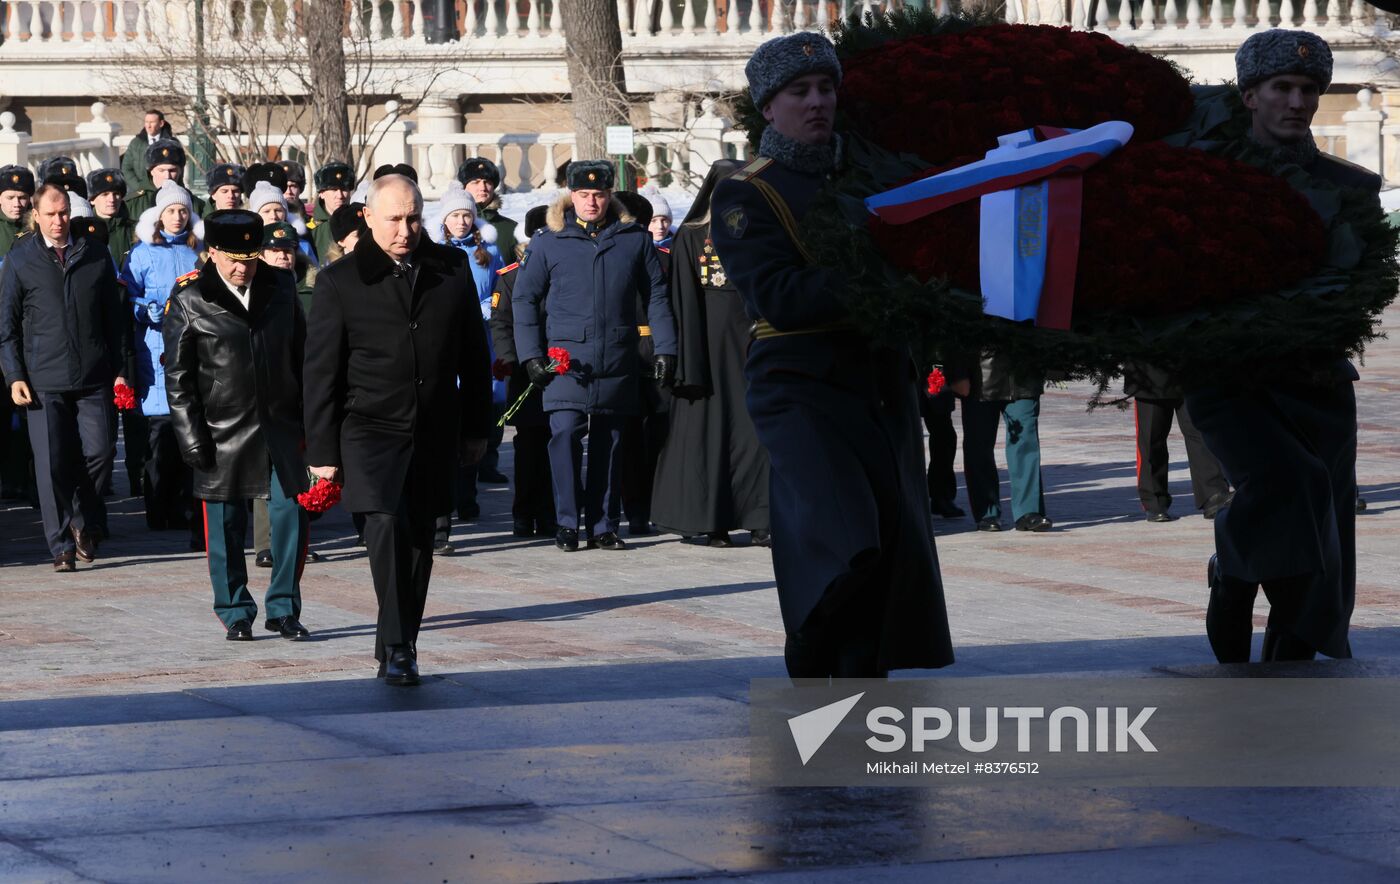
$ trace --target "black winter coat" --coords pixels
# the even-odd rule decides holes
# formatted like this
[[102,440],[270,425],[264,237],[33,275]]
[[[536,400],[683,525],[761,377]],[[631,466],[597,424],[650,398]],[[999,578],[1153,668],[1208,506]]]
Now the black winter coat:
[[307,330],[291,274],[259,262],[251,287],[249,308],[245,310],[211,264],[178,282],[168,301],[163,326],[166,389],[177,440],[182,453],[198,447],[213,447],[213,470],[194,470],[194,495],[202,500],[231,501],[270,497],[269,463],[275,466],[280,485],[287,496],[306,490],[308,482],[302,452],[301,372]]
[[0,268],[0,363],[7,383],[23,380],[36,392],[66,392],[109,386],[130,362],[130,340],[122,293],[110,255],[101,241],[84,237],[70,241],[62,268],[42,236],[33,233],[20,237]]
[[[512,366],[507,385],[506,403],[508,408],[524,393],[530,383],[528,375],[517,355],[514,338],[514,323],[512,299],[514,283],[519,271],[519,264],[515,263],[497,271],[490,318],[488,324],[496,358]],[[508,423],[516,427],[548,427],[548,419],[542,407],[542,391],[535,389]]]
[[450,512],[454,473],[464,440],[488,438],[493,426],[489,347],[468,257],[459,250],[436,244],[424,236],[409,261],[413,280],[366,234],[351,254],[318,272],[309,321],[304,397],[308,463],[312,466],[340,466],[344,472],[344,503],[351,512],[395,512],[408,487],[415,507],[430,506],[434,516]]

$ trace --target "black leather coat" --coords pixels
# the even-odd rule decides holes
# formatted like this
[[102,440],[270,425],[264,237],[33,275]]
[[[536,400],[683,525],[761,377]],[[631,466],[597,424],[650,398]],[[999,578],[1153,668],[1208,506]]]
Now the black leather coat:
[[214,448],[214,465],[210,471],[195,469],[195,497],[208,500],[229,501],[269,497],[269,464],[275,465],[283,492],[290,496],[305,490],[308,485],[303,450],[301,377],[307,326],[297,299],[293,274],[259,262],[252,284],[249,308],[245,310],[210,263],[196,276],[182,278],[169,300],[163,327],[165,343],[165,380],[175,430],[182,453],[201,445]]
[[344,505],[352,512],[396,512],[407,487],[414,508],[430,508],[434,516],[450,512],[454,477],[464,439],[486,439],[493,427],[489,346],[472,275],[465,253],[424,238],[410,258],[411,278],[366,234],[350,255],[322,269],[317,276],[309,321],[310,344],[305,367],[305,410],[309,466],[340,466],[344,472]]

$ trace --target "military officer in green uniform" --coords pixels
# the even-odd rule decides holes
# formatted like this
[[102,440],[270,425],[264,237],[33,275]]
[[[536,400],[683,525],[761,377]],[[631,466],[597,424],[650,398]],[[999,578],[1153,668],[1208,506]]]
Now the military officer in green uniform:
[[517,254],[516,222],[500,213],[501,199],[497,192],[501,183],[500,173],[496,164],[480,157],[467,158],[458,168],[457,179],[477,204],[479,217],[494,226],[497,232],[497,246],[504,261],[509,263],[519,260],[521,255]]
[[332,232],[330,220],[335,211],[348,202],[355,182],[354,171],[349,165],[341,162],[330,162],[316,171],[314,179],[316,185],[315,206],[307,226],[311,232],[315,249],[323,266],[340,256],[337,249],[332,252],[336,244]]
[[[185,150],[179,141],[172,138],[164,138],[151,143],[146,149],[146,164],[148,181],[143,183],[143,187],[127,198],[127,212],[129,217],[138,219],[145,210],[154,206],[157,193],[165,181],[172,180],[184,187],[183,179],[186,162]],[[206,203],[190,192],[194,213],[202,218],[206,213]]]
[[206,187],[214,210],[225,210],[243,207],[243,198],[242,183],[245,170],[240,164],[224,163],[214,166],[206,175]]
[[95,217],[104,222],[108,231],[108,248],[118,267],[122,266],[126,256],[135,241],[135,222],[126,210],[127,183],[120,169],[113,167],[95,170],[87,176],[87,188]]
[[0,262],[7,255],[16,240],[27,228],[27,221],[35,186],[34,175],[25,167],[17,165],[0,166]]

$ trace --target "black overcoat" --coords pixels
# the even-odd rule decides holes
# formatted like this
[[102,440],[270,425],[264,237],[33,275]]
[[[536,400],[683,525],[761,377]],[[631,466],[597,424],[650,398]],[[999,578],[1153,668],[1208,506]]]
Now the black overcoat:
[[296,297],[293,275],[259,262],[251,285],[249,307],[245,310],[211,264],[178,280],[168,302],[162,330],[165,343],[165,381],[173,425],[182,453],[197,447],[213,447],[214,465],[211,471],[194,470],[194,495],[202,500],[231,501],[270,497],[270,464],[274,465],[284,494],[295,495],[308,486],[302,453],[301,373],[307,324]]
[[486,439],[492,427],[490,355],[475,285],[466,254],[423,237],[404,271],[366,234],[351,254],[318,272],[309,320],[304,392],[308,463],[313,466],[340,466],[344,472],[344,505],[352,512],[395,512],[407,489],[415,507],[429,506],[434,516],[450,512],[454,472],[464,439]]

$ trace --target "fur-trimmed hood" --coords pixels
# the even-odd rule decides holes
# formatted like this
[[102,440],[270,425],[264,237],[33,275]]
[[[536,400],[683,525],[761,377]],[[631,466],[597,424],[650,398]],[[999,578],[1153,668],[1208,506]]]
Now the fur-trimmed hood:
[[[571,195],[567,191],[550,206],[546,218],[546,226],[551,232],[558,233],[565,229],[565,214],[572,206]],[[620,223],[631,223],[637,220],[615,195],[610,198],[609,212],[615,216]]]

